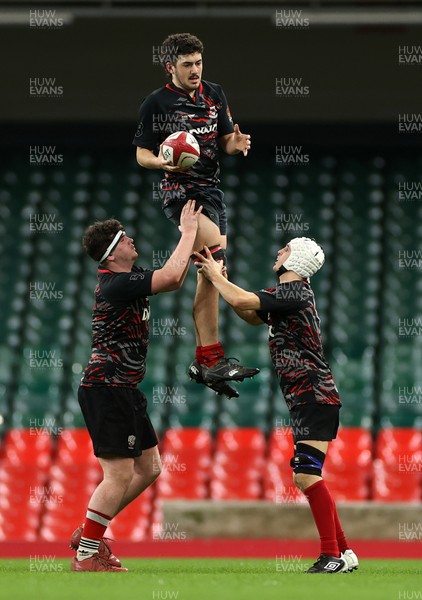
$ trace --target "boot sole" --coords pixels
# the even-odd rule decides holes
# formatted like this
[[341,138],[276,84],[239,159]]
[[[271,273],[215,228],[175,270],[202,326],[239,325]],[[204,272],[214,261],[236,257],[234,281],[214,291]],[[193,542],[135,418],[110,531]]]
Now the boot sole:
[[194,377],[189,374],[190,379],[198,384],[200,384],[204,385],[210,389],[211,389],[218,395],[225,395],[228,399],[237,398],[239,397],[239,393],[235,390],[229,391],[231,392],[226,392],[222,390],[217,390],[212,387],[212,385],[217,385],[220,383],[224,383],[224,381],[221,381],[208,383],[203,380],[196,377]]

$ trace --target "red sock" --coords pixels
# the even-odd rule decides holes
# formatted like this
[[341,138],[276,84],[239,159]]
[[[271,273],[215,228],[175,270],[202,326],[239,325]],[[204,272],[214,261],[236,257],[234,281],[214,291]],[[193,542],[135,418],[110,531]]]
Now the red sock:
[[336,532],[336,536],[338,544],[339,551],[342,553],[349,548],[349,546],[339,518],[335,504],[334,505],[334,513]]
[[88,507],[86,518],[83,530],[83,537],[88,539],[95,540],[101,540],[105,532],[112,517],[106,515],[97,511],[93,510]]
[[210,367],[216,364],[224,355],[224,351],[221,343],[219,341],[217,344],[206,346],[202,346],[202,351],[200,360],[198,357],[199,363]]
[[335,515],[335,505],[330,493],[325,484],[324,480],[319,480],[314,484],[305,489],[304,493],[309,502],[313,517],[319,533],[321,542],[321,554],[325,554],[331,556],[339,557],[340,555],[336,534]]
[[196,349],[195,355],[196,361],[197,359],[199,363],[202,364],[202,346],[197,346]]

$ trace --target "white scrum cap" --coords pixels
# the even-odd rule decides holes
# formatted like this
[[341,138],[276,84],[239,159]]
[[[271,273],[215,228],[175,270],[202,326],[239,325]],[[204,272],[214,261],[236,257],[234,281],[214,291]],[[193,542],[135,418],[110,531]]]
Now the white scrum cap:
[[287,260],[284,262],[283,267],[289,271],[293,271],[304,278],[310,277],[318,271],[323,266],[325,259],[324,253],[321,247],[312,239],[305,237],[298,237],[292,239],[288,244],[291,250],[291,253]]

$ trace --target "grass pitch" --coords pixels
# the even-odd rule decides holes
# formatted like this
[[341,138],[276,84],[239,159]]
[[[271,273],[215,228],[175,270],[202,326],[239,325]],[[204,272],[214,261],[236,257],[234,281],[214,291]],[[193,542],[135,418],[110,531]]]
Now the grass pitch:
[[116,600],[268,600],[387,600],[422,599],[421,561],[412,560],[363,560],[358,571],[336,575],[306,575],[302,572],[314,561],[293,558],[281,560],[221,559],[122,559],[123,565],[130,569],[129,573],[69,573],[70,558],[54,558],[39,556],[30,559],[4,559],[0,561],[0,597],[15,600],[39,599],[44,600]]

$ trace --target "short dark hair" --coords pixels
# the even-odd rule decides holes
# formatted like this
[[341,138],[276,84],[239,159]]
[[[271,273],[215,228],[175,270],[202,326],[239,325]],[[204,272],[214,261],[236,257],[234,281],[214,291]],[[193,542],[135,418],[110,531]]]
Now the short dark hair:
[[165,71],[167,76],[171,77],[171,75],[168,71],[166,66],[168,62],[175,63],[180,55],[189,55],[198,52],[202,54],[204,50],[203,43],[195,36],[189,33],[176,33],[170,35],[165,39],[160,47],[160,62]]
[[82,239],[82,243],[85,250],[90,257],[97,262],[98,262],[105,252],[119,230],[124,230],[122,225],[117,219],[109,219],[105,221],[98,221],[91,225],[87,228]]

